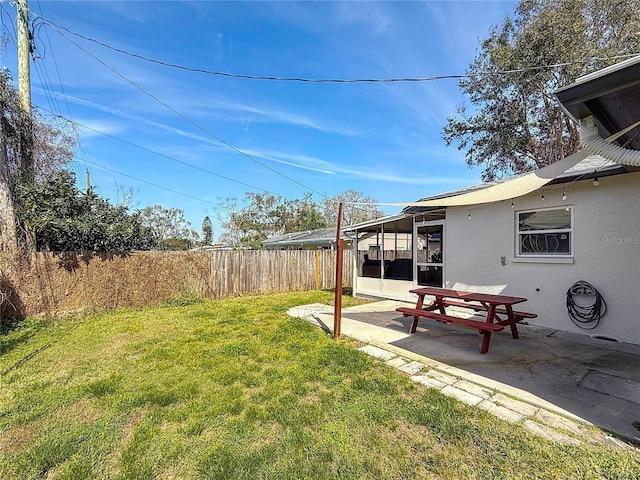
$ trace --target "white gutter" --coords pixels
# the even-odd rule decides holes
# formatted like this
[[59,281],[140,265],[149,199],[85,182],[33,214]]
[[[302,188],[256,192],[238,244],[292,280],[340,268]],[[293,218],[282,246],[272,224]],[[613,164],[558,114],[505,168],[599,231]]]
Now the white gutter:
[[597,127],[592,116],[580,120],[580,132],[581,142],[585,149],[595,154],[597,154],[609,160],[622,165],[633,166],[640,167],[640,151],[627,149],[611,143],[616,139],[627,132],[640,125],[640,122],[636,122],[620,132],[604,139],[599,135]]

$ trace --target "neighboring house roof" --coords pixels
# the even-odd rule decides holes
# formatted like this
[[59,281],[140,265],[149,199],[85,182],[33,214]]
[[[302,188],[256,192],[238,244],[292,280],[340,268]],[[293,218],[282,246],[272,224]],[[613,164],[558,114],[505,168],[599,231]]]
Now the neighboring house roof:
[[233,250],[234,247],[232,245],[222,244],[217,244],[213,245],[205,245],[196,247],[191,249],[193,251],[222,251]]
[[[287,234],[281,236],[273,237],[262,242],[263,246],[270,248],[282,248],[294,246],[317,245],[324,245],[329,246],[336,243],[336,228],[326,228],[299,232],[295,232]],[[343,234],[340,238],[347,239]]]

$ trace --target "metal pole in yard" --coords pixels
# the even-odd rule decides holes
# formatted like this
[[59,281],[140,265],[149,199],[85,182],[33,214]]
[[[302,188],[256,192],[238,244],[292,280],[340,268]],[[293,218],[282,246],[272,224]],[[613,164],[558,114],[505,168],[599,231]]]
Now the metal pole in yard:
[[340,201],[337,221],[336,244],[336,275],[334,301],[334,339],[340,338],[342,299],[343,253],[343,246],[341,236],[341,224],[343,209],[343,203]]

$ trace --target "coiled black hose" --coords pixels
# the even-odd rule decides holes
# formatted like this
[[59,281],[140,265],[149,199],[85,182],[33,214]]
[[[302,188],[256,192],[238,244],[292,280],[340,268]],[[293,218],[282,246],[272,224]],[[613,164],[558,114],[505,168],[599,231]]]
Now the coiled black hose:
[[[606,313],[607,309],[607,305],[604,299],[598,290],[586,281],[578,281],[571,286],[567,291],[566,300],[566,304],[569,316],[573,323],[579,327],[588,330],[595,329],[599,324],[601,319]],[[594,297],[594,302],[590,305],[581,305],[576,303],[574,299],[577,296],[583,297],[590,296]]]

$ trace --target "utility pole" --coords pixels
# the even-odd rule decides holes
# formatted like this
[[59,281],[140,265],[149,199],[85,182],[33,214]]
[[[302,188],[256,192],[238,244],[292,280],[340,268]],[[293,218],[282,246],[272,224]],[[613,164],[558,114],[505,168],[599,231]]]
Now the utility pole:
[[[13,194],[11,186],[12,181],[9,166],[6,143],[6,134],[3,121],[0,125],[0,253],[2,257],[0,267],[0,277],[10,273],[12,263],[5,254],[12,255],[17,252],[18,243],[17,222]],[[31,118],[31,108],[29,80],[29,44],[27,9],[26,0],[17,0],[18,53],[20,101],[26,117]],[[20,154],[21,170],[26,157],[29,161],[26,165],[31,165],[30,147],[28,156],[24,156],[25,150],[21,147]],[[25,140],[24,131],[21,130],[21,143],[23,146]],[[5,299],[0,291],[0,310]],[[23,96],[23,84],[27,85]],[[22,37],[26,35],[26,43]],[[29,138],[28,144],[32,143]]]
[[27,0],[16,0],[17,10],[18,50],[18,72],[19,94],[24,111],[31,117],[31,97],[30,74],[30,64],[31,42],[28,24],[28,11]]
[[19,95],[24,115],[24,123],[21,129],[20,177],[23,184],[27,185],[34,183],[34,171],[32,147],[33,147],[33,137],[31,99],[30,64],[30,57],[32,44],[29,29],[27,0],[16,0],[17,10],[18,52],[18,73]]

